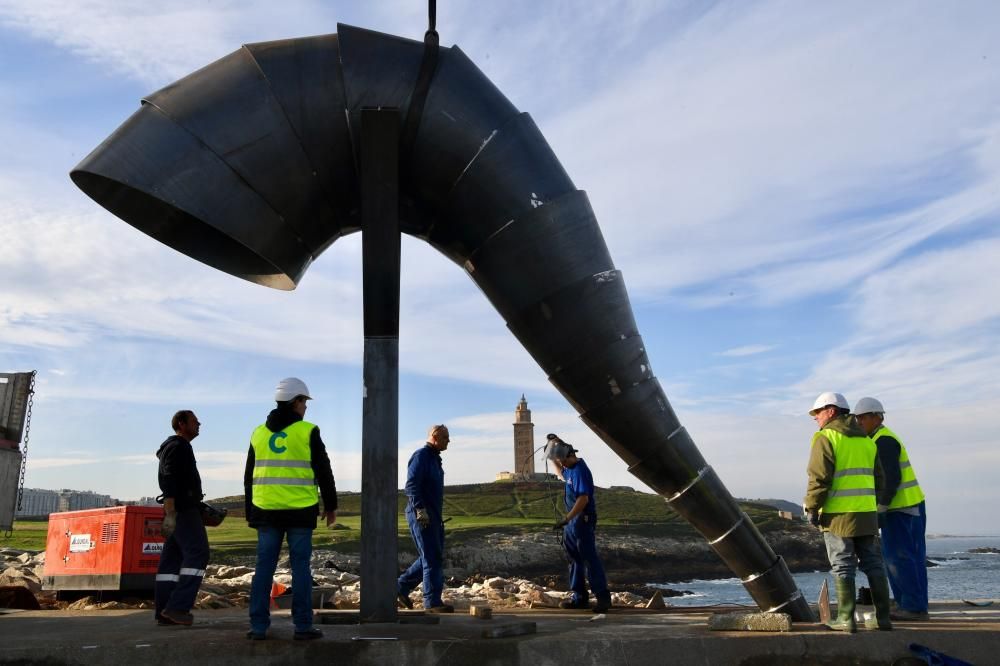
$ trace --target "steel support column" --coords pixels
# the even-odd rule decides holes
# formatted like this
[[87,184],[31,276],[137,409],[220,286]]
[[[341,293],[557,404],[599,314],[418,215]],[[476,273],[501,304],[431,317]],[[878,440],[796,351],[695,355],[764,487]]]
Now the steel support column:
[[362,109],[360,154],[363,272],[364,339],[362,451],[361,542],[361,620],[369,622],[396,622],[396,580],[398,573],[397,541],[398,395],[398,344],[400,288],[399,177],[399,114],[396,108]]

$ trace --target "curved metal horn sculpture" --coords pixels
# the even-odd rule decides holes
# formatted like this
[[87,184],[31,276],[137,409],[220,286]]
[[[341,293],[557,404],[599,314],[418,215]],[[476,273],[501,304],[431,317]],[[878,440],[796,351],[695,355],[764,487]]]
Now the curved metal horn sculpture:
[[[629,466],[629,471],[658,492],[703,535],[763,609],[788,611],[795,620],[812,620],[812,614],[787,569],[700,454],[653,375],[629,303],[621,273],[614,266],[585,193],[576,188],[528,114],[519,112],[457,47],[441,49],[408,163],[402,164],[401,230],[424,239],[464,268],[505,319],[509,327],[585,421]],[[242,278],[276,288],[292,290],[312,260],[340,236],[360,229],[359,198],[355,157],[361,108],[373,106],[398,107],[405,116],[425,48],[422,43],[340,24],[337,35],[250,44],[144,99],[141,108],[72,171],[73,182],[101,205],[150,236],[198,260]]]

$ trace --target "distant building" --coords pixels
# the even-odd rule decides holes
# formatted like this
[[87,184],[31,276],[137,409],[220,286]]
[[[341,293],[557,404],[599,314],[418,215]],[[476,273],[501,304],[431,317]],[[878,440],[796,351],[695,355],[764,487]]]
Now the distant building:
[[30,488],[24,488],[21,500],[21,506],[16,512],[16,516],[21,517],[28,517],[47,516],[51,513],[58,511],[60,497],[56,491]]
[[91,491],[81,491],[66,489],[56,491],[40,489],[24,489],[21,504],[21,509],[16,512],[16,516],[47,516],[54,512],[62,512],[115,506],[118,502],[108,495],[99,494]]
[[114,499],[107,495],[98,494],[91,491],[80,491],[64,489],[59,492],[60,498],[59,511],[72,511],[113,506],[117,503]]

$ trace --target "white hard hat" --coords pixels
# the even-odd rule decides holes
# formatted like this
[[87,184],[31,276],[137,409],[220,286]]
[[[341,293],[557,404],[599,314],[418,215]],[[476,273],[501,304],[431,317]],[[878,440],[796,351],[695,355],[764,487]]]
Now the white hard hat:
[[824,392],[818,396],[814,402],[812,407],[809,412],[810,414],[815,411],[831,405],[835,406],[849,411],[850,407],[846,399],[842,394],[833,392]]
[[885,411],[880,401],[871,397],[862,397],[856,404],[853,413],[857,415],[872,413],[884,414]]
[[299,396],[303,396],[307,399],[311,399],[308,388],[302,380],[294,377],[289,377],[279,381],[276,388],[275,397],[275,401],[280,402],[290,401]]

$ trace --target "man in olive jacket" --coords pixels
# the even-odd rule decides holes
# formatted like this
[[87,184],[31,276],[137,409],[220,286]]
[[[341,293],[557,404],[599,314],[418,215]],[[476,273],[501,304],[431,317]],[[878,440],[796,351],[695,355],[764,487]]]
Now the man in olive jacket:
[[822,529],[828,556],[835,579],[838,602],[838,617],[827,625],[832,629],[853,633],[856,629],[854,614],[855,604],[855,573],[858,566],[867,575],[876,612],[877,625],[880,630],[891,630],[888,581],[885,572],[878,535],[877,494],[884,484],[883,471],[877,457],[876,447],[851,415],[846,398],[838,393],[826,392],[818,397],[809,413],[816,420],[819,430],[813,437],[808,468],[808,485],[803,508],[812,524]]

